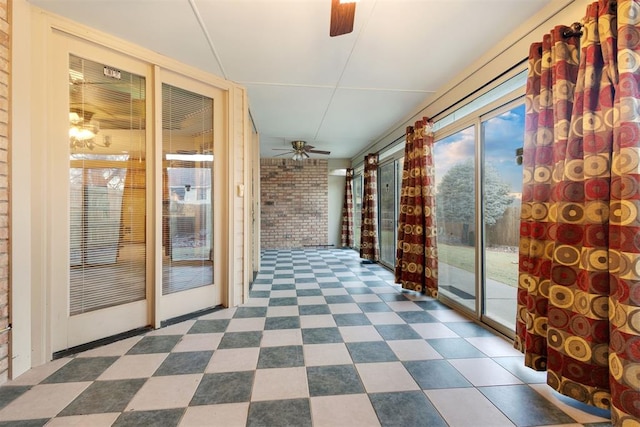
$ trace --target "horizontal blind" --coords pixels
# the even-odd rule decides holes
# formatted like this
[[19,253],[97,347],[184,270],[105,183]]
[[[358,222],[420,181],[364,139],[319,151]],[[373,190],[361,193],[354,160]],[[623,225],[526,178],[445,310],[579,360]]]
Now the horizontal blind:
[[109,66],[70,55],[69,68],[70,212],[70,314],[73,315],[145,299],[146,295],[145,162],[145,78]]
[[213,284],[213,222],[212,199],[213,184],[212,180],[213,158],[213,99],[166,83],[162,85],[163,162],[163,295]]

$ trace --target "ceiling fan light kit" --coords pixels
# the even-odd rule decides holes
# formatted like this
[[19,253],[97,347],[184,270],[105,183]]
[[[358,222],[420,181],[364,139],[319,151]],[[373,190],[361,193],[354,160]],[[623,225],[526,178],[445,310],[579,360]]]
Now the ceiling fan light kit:
[[292,160],[299,161],[310,158],[309,153],[316,154],[328,155],[331,153],[328,151],[318,150],[314,150],[314,146],[307,145],[306,141],[299,140],[291,141],[292,149],[273,149],[276,150],[284,150],[287,152],[279,154],[274,157],[276,157],[288,154],[293,154]]

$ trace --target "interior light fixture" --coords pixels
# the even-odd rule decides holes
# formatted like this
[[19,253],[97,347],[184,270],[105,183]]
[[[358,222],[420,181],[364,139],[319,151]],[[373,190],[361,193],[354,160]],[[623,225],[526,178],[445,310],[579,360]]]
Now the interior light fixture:
[[93,113],[79,109],[72,109],[69,114],[69,133],[70,145],[72,149],[76,149],[87,148],[92,150],[96,147],[109,147],[111,144],[111,140],[109,136],[105,136],[102,142],[96,141],[96,136],[100,129],[98,122],[92,119]]
[[300,161],[304,160],[305,157],[304,156],[302,153],[296,152],[292,157],[292,159],[296,161]]

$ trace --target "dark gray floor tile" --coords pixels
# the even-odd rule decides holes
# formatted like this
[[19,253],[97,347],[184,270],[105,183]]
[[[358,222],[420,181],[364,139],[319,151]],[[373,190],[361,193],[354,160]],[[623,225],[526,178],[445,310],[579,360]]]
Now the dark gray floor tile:
[[[317,272],[319,273],[315,273],[316,278],[317,277],[326,278],[334,278],[336,277],[334,273],[332,272]],[[322,268],[326,268],[326,265],[322,265],[321,269]],[[314,270],[316,269],[318,268],[314,268]]]
[[275,347],[269,347],[261,348],[260,351],[257,367],[258,369],[267,368],[279,368],[304,366],[304,360],[302,346],[277,346]]
[[373,288],[374,287],[386,287],[390,286],[387,282],[383,281],[374,281],[366,279],[362,282],[369,287]]
[[447,423],[442,418],[423,392],[417,391],[409,392],[385,393],[378,393],[370,394],[369,397],[376,413],[383,427],[423,427],[427,426],[432,427],[447,427]]
[[404,366],[417,382],[421,389],[436,389],[453,388],[472,387],[472,384],[456,369],[447,361],[438,359],[436,360],[412,361],[403,362]]
[[435,323],[439,321],[436,318],[430,314],[423,311],[402,311],[397,313],[405,322],[410,323]]
[[169,353],[181,339],[182,335],[160,335],[156,336],[145,336],[132,347],[127,353],[131,355],[136,354],[166,353]]
[[349,303],[353,303],[355,302],[353,298],[349,295],[326,295],[325,298],[327,304],[332,304]]
[[59,416],[81,415],[114,412],[122,412],[134,396],[146,381],[146,379],[130,379],[126,380],[100,381],[95,381],[65,408],[60,412]]
[[153,376],[179,375],[188,374],[203,373],[209,362],[214,351],[196,351],[194,352],[182,352],[170,353],[155,372]]
[[284,317],[267,317],[265,323],[265,330],[290,329],[300,328],[300,321],[299,316],[288,316]]
[[218,349],[244,348],[253,347],[259,347],[262,337],[262,331],[252,331],[250,332],[229,332],[224,334],[218,347]]
[[31,386],[4,386],[0,388],[0,409],[4,408],[8,404],[27,391],[31,389]]
[[333,365],[331,366],[325,366],[307,367],[307,374],[310,396],[322,396],[348,394],[364,393],[365,391],[354,365]]
[[295,297],[285,297],[281,298],[270,298],[269,302],[269,306],[290,306],[297,305],[297,298]]
[[322,289],[329,289],[342,288],[343,286],[341,282],[339,281],[336,281],[332,282],[323,282],[319,283],[319,287]]
[[506,386],[478,387],[478,390],[482,393],[515,424],[519,426],[533,426],[576,423],[573,419],[534,390],[529,385],[512,385]]
[[265,317],[267,313],[267,307],[238,307],[235,312],[233,318],[246,318]]
[[[295,282],[298,283],[302,284],[315,283],[317,282],[317,279],[314,277],[307,277],[301,278],[303,277],[299,278],[295,278]],[[305,273],[311,273],[313,272],[309,271]]]
[[227,319],[212,319],[210,320],[197,320],[188,332],[188,334],[203,333],[219,333],[225,331],[230,321]]
[[102,373],[118,359],[118,357],[92,357],[88,358],[75,358],[63,366],[54,373],[41,382],[42,384],[88,381],[92,381],[99,377]]
[[393,311],[386,303],[382,302],[372,302],[370,303],[359,303],[358,305],[362,310],[362,311],[366,313],[369,312],[388,312]]
[[495,333],[473,322],[447,322],[443,324],[455,332],[461,337],[465,338],[474,337],[490,337],[495,336]]
[[426,341],[440,354],[445,358],[476,358],[487,357],[487,355],[483,353],[463,338],[440,338],[436,339],[427,339]]
[[365,294],[371,294],[375,293],[368,287],[364,286],[362,287],[352,287],[346,288],[347,292],[352,295]]
[[191,401],[189,406],[245,402],[250,400],[254,379],[255,371],[241,371],[239,372],[234,372],[205,374],[201,380]]
[[386,341],[393,340],[401,340],[422,339],[422,337],[412,328],[408,325],[376,325],[375,327],[378,332]]
[[350,313],[348,314],[334,314],[333,317],[335,321],[337,326],[349,326],[370,325],[371,323],[369,319],[365,314],[359,313]]
[[4,421],[0,422],[0,427],[40,427],[44,426],[49,422],[50,418],[46,418],[42,419],[31,419],[11,421]]
[[354,363],[362,363],[385,362],[397,361],[398,359],[387,343],[383,341],[376,341],[374,342],[361,342],[347,343],[346,345],[350,353],[352,359]]
[[301,305],[298,307],[300,315],[313,315],[326,314],[330,314],[330,310],[327,304],[320,304],[318,305]]
[[319,289],[298,289],[297,288],[296,293],[298,297],[305,296],[323,296],[321,289],[317,288]]
[[302,336],[304,344],[314,344],[335,343],[339,343],[343,342],[342,336],[339,331],[337,327],[334,328],[330,327],[328,328],[316,328],[302,329]]
[[290,400],[281,400],[258,402],[252,402],[250,405],[247,423],[247,427],[272,427],[281,426],[312,427],[309,399],[292,399]]
[[377,296],[382,300],[388,302],[409,301],[403,294],[399,293],[382,293]]
[[441,302],[436,300],[428,300],[426,301],[414,301],[415,304],[419,306],[425,310],[450,310],[450,308]]
[[[272,291],[279,290],[295,290],[295,284],[291,283],[287,284],[276,284],[272,285]],[[293,275],[290,276],[293,277]]]
[[253,284],[271,284],[272,282],[272,278],[258,278],[253,281]]
[[252,298],[269,298],[270,296],[270,291],[250,291],[249,293],[249,297]]
[[186,408],[176,408],[174,409],[155,410],[143,411],[130,411],[122,413],[116,420],[112,426],[113,427],[136,427],[143,426],[166,427],[173,427],[178,425],[184,413]]

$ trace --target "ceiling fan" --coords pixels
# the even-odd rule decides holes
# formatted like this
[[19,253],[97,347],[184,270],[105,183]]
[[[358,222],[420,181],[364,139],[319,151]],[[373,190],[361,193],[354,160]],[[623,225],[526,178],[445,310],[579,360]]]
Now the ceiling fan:
[[356,2],[359,0],[332,0],[331,9],[330,32],[331,37],[347,34],[353,31]]
[[274,148],[274,150],[286,150],[285,153],[278,154],[274,157],[290,154],[293,154],[292,160],[303,160],[310,157],[308,153],[316,154],[329,155],[331,151],[314,150],[314,146],[307,145],[305,141],[295,140],[291,141],[292,149],[284,149]]

